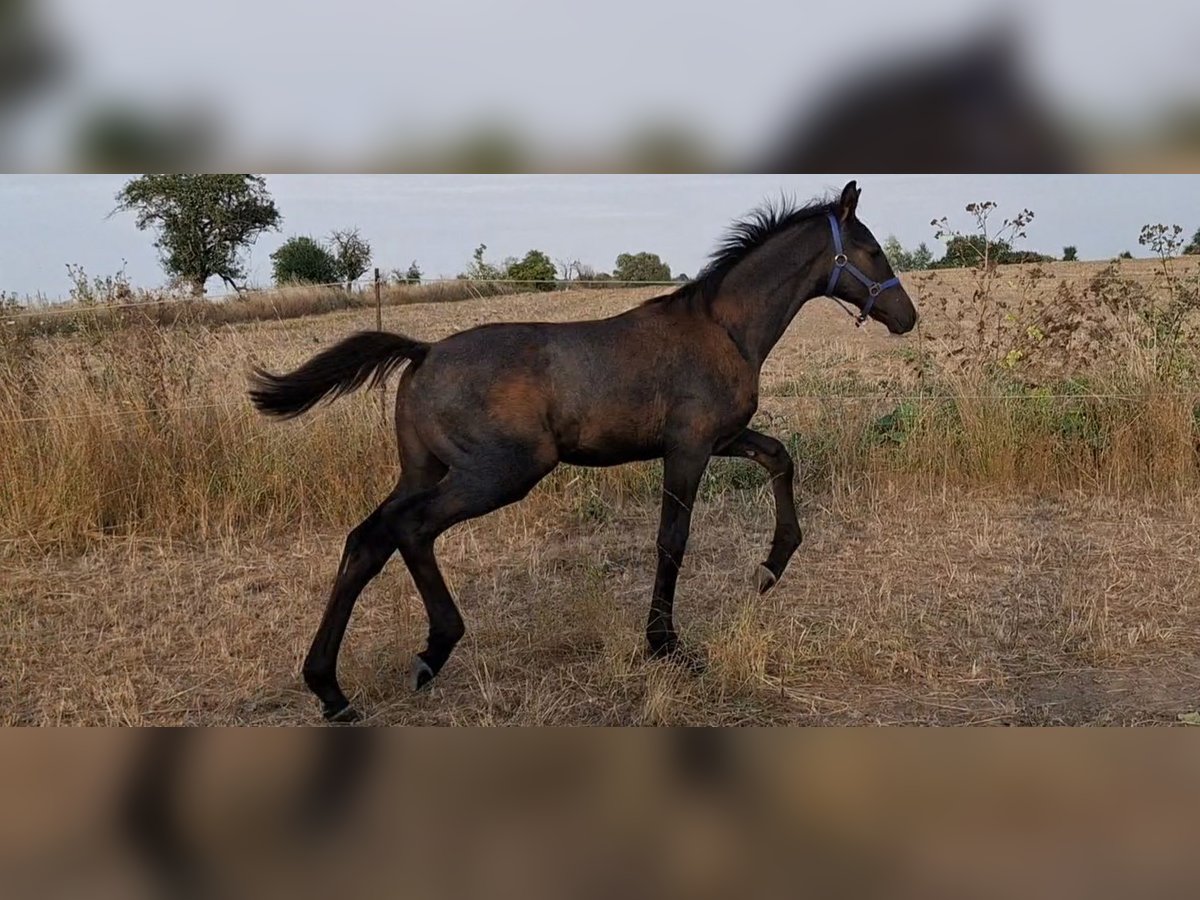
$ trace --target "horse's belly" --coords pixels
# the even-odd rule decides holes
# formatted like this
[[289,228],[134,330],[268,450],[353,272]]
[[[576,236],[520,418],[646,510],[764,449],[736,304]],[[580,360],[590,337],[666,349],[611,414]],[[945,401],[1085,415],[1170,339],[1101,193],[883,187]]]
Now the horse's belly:
[[662,456],[661,449],[656,447],[628,445],[630,446],[612,446],[601,449],[595,448],[561,448],[559,452],[560,460],[569,464],[588,467],[605,467],[640,461],[655,459]]
[[662,455],[662,430],[647,423],[639,423],[628,418],[605,420],[590,417],[584,421],[562,423],[555,430],[559,456],[562,461],[582,466],[606,466],[641,460],[652,459]]

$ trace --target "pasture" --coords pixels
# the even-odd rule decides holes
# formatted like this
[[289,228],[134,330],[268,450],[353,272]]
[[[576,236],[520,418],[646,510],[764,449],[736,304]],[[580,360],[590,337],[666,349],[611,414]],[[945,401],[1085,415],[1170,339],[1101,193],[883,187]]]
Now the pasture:
[[[359,601],[342,653],[341,683],[372,724],[549,724],[1168,723],[1200,707],[1200,387],[1194,314],[1171,346],[1141,312],[1175,289],[1151,261],[1001,267],[982,289],[971,270],[920,272],[903,278],[924,317],[917,331],[897,339],[876,323],[860,329],[828,299],[803,309],[764,369],[756,427],[785,441],[795,456],[804,543],[775,591],[760,598],[753,576],[771,541],[771,493],[754,465],[714,459],[703,484],[675,605],[682,638],[709,657],[702,675],[644,658],[644,621],[653,577],[660,474],[657,463],[601,471],[561,466],[522,503],[456,528],[439,542],[439,558],[467,622],[467,636],[430,691],[412,694],[405,685],[409,657],[424,642],[425,616],[406,570],[396,558]],[[318,724],[321,712],[299,679],[299,667],[327,596],[346,532],[393,486],[396,470],[388,399],[366,391],[291,423],[275,424],[255,415],[244,393],[250,363],[285,370],[354,330],[374,327],[374,310],[354,308],[294,318],[167,323],[145,316],[45,335],[8,330],[0,363],[0,724]],[[656,294],[651,289],[566,291],[384,307],[382,327],[430,341],[483,322],[590,318],[616,313]],[[1172,277],[1196,277],[1183,262]]]

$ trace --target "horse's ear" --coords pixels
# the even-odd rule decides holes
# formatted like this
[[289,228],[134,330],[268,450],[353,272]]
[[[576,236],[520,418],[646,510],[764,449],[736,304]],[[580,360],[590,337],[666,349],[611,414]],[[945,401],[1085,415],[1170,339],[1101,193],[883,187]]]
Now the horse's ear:
[[856,181],[852,180],[845,185],[839,201],[839,219],[844,223],[854,217],[861,191],[857,186]]

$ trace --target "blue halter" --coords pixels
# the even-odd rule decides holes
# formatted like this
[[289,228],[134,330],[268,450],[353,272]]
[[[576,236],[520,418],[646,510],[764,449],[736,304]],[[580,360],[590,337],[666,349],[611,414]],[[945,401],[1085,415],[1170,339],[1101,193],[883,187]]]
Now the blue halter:
[[825,294],[838,302],[843,303],[833,293],[844,269],[867,288],[869,296],[858,317],[847,307],[847,311],[856,321],[856,328],[867,321],[879,295],[890,288],[899,286],[901,282],[897,276],[882,283],[875,282],[849,261],[844,252],[840,225],[836,216],[832,213],[827,213],[832,231],[835,253],[832,270]]

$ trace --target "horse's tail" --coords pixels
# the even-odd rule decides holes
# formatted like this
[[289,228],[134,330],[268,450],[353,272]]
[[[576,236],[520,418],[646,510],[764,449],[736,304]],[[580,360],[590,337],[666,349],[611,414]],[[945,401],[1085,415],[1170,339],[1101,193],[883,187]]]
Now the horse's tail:
[[283,375],[275,375],[256,367],[251,377],[250,400],[259,411],[269,416],[285,419],[299,416],[325,399],[332,400],[360,388],[369,381],[372,387],[382,383],[407,360],[415,367],[424,360],[431,345],[397,334],[379,331],[363,331],[354,334],[316,355],[294,371]]

